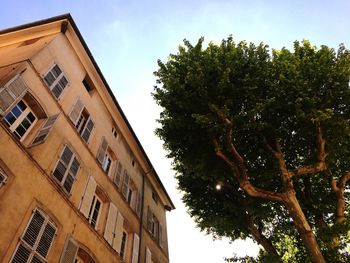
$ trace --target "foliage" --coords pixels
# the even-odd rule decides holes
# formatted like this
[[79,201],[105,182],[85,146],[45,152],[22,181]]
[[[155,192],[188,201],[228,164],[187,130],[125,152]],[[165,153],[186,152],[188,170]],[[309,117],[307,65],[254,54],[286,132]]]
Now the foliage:
[[[350,168],[350,90],[349,86],[350,72],[350,53],[342,44],[337,51],[326,46],[314,47],[307,41],[295,42],[293,52],[285,48],[271,51],[267,45],[242,42],[236,44],[230,36],[219,45],[211,43],[204,49],[202,37],[194,47],[185,39],[184,46],[180,46],[177,54],[171,54],[166,64],[158,60],[159,69],[155,73],[158,79],[153,95],[156,101],[163,109],[159,121],[161,126],[156,132],[162,139],[176,170],[179,187],[184,193],[184,201],[201,229],[218,236],[227,236],[233,239],[251,237],[260,242],[253,233],[256,229],[271,244],[284,262],[306,262],[311,249],[302,245],[300,226],[288,201],[290,197],[296,196],[297,203],[302,209],[301,215],[317,235],[317,241],[325,258],[330,261],[348,260],[347,245],[349,228],[346,209],[341,213],[341,205],[348,205],[349,200],[348,175]],[[221,191],[214,190],[217,183],[223,187]]]

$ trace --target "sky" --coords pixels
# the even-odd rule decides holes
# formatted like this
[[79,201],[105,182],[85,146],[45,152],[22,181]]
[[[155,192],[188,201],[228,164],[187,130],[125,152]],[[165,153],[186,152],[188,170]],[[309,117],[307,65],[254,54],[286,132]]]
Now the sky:
[[3,29],[66,13],[71,14],[102,72],[110,86],[174,203],[177,209],[167,214],[169,252],[171,263],[217,263],[224,262],[224,257],[231,257],[235,254],[240,256],[257,254],[258,248],[252,241],[237,241],[231,243],[226,239],[217,241],[201,232],[187,213],[181,201],[181,194],[176,188],[175,172],[171,168],[171,160],[166,159],[161,141],[154,134],[161,109],[155,103],[150,95],[156,82],[152,73],[158,69],[157,60],[165,62],[171,53],[176,53],[178,47],[185,38],[194,44],[203,35],[207,41],[218,43],[231,34],[237,43],[243,40],[256,43],[264,42],[272,48],[279,49],[283,47],[291,48],[295,40],[309,39],[314,46],[327,45],[336,49],[340,43],[344,43],[346,47],[350,48],[350,1],[303,0],[218,0],[214,1],[186,0],[141,0],[137,1],[133,0],[44,0],[22,0],[10,1],[0,0],[0,29]]

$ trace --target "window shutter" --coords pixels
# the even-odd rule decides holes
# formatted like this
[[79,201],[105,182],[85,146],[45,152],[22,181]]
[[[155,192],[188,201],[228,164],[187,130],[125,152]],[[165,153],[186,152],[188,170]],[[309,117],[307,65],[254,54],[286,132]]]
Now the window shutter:
[[45,219],[38,211],[35,211],[27,228],[24,234],[22,239],[31,247],[33,247],[37,239],[41,229],[44,223]]
[[113,203],[110,203],[107,221],[104,233],[104,237],[111,246],[113,246],[113,244],[115,236],[115,230],[116,226],[117,218],[118,211],[116,207]]
[[88,218],[91,205],[93,197],[94,196],[97,185],[93,177],[91,176],[89,176],[88,180],[83,197],[82,198],[81,204],[80,206],[80,210],[85,217]]
[[70,118],[74,125],[76,125],[77,122],[84,107],[84,106],[80,98],[78,98],[75,103],[69,115]]
[[36,136],[32,143],[32,145],[40,143],[44,141],[48,135],[57,119],[59,115],[60,114],[56,114],[54,115],[49,117],[45,122]]
[[147,246],[146,248],[146,263],[152,263],[152,255],[150,250]]
[[56,228],[49,223],[47,223],[45,227],[40,240],[38,244],[38,246],[36,250],[39,254],[45,258],[46,258],[47,255],[50,248],[56,232]]
[[162,249],[164,247],[163,236],[163,228],[161,224],[159,222],[159,245]]
[[13,103],[25,93],[27,89],[27,86],[24,81],[20,75],[17,75],[9,81],[3,88],[0,88],[0,112],[1,114],[5,112],[12,104]]
[[69,236],[68,237],[61,256],[60,263],[73,263],[75,262],[75,258],[77,254],[79,247],[77,243]]
[[136,206],[138,194],[138,191],[136,190],[134,191],[132,191],[131,199],[130,204],[130,208],[131,206],[132,210],[136,212]]
[[118,187],[119,189],[121,184],[122,166],[122,162],[121,164],[120,160],[117,161],[117,166],[115,170],[114,182]]
[[103,135],[102,139],[97,155],[97,159],[102,166],[102,164],[104,159],[105,153],[107,149],[108,144],[104,136]]
[[82,136],[81,136],[83,140],[87,143],[88,143],[90,136],[94,127],[94,123],[91,118],[90,116],[82,132]]
[[138,263],[139,246],[139,236],[135,233],[134,232],[133,245],[132,259],[131,263]]
[[7,177],[7,176],[4,170],[0,167],[0,187],[4,184],[6,183]]
[[122,188],[122,193],[125,198],[126,199],[127,199],[128,191],[129,191],[129,187],[130,177],[126,169],[124,171],[123,183]]
[[142,199],[142,195],[139,191],[137,194],[136,210],[136,212],[139,218],[141,215]]
[[53,170],[53,175],[59,182],[63,182],[62,181],[68,168],[70,162],[73,155],[73,152],[69,149],[70,148],[66,145],[62,153],[54,171]]
[[75,156],[70,166],[69,172],[68,173],[65,179],[63,186],[65,190],[69,193],[70,193],[71,189],[75,179],[77,173],[79,169],[80,163],[77,159]]
[[121,244],[123,232],[123,229],[124,219],[120,212],[119,212],[117,217],[117,221],[115,235],[115,239],[113,244],[113,248],[119,253],[120,253]]
[[64,74],[58,65],[56,63],[51,69],[44,77],[44,79],[54,96],[58,99],[63,91],[67,86],[68,85],[68,81]]
[[152,213],[150,208],[148,205],[147,216],[147,229],[150,233],[152,230]]

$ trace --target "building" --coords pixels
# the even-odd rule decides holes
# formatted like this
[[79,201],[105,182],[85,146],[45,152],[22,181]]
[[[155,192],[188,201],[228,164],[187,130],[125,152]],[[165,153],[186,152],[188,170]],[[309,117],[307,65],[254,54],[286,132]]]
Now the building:
[[164,263],[169,262],[167,236],[166,212],[175,208],[164,187],[91,54],[71,16],[68,14],[0,31],[0,234],[0,262],[55,262],[68,263],[97,262]]

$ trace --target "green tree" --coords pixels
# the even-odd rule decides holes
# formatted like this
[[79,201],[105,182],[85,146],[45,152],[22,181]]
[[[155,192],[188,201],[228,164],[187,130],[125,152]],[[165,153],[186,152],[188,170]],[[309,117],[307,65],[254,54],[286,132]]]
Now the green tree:
[[[348,212],[345,208],[349,201],[348,182],[350,178],[350,90],[349,86],[350,72],[350,53],[342,44],[337,51],[326,46],[314,47],[307,41],[295,42],[293,51],[286,49],[272,51],[264,44],[255,45],[244,42],[236,44],[230,36],[219,45],[209,43],[208,47],[203,48],[203,37],[194,47],[185,39],[184,46],[180,46],[177,54],[171,54],[166,64],[158,60],[157,83],[153,95],[157,103],[162,107],[157,134],[164,140],[168,155],[173,161],[180,189],[185,192],[184,201],[201,228],[218,235],[234,238],[250,236],[260,243],[270,255],[276,254],[282,258],[288,250],[282,244],[295,244],[294,255],[299,260],[307,260],[306,254],[312,262],[340,262],[348,260],[347,237],[349,230]],[[222,185],[222,191],[215,192],[215,184]]]

